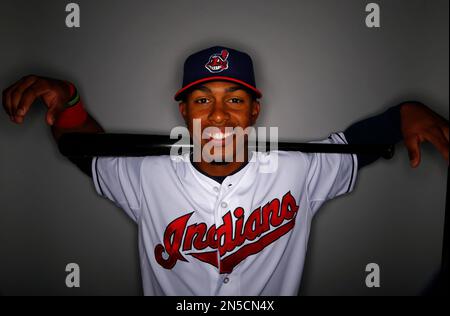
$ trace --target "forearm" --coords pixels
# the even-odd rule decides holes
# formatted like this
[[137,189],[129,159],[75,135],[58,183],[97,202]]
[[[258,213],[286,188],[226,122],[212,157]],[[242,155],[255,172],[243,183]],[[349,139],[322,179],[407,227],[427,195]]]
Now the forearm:
[[[24,77],[3,91],[2,96],[2,104],[11,121],[17,124],[22,124],[29,110],[36,100],[40,99],[48,109],[46,115],[46,121],[51,127],[51,131],[57,143],[63,134],[68,133],[102,133],[104,131],[100,124],[90,115],[86,111],[76,88],[73,84],[67,81],[33,75],[29,75]],[[66,157],[73,162],[86,174],[91,175],[90,166],[91,159],[75,159],[72,157]]]
[[[68,133],[102,133],[105,131],[101,126],[91,115],[87,114],[86,121],[85,119],[84,123],[76,127],[70,128],[61,128],[58,124],[54,124],[51,129],[54,139],[58,142],[63,134]],[[70,161],[76,165],[80,170],[88,176],[92,178],[91,162],[92,164],[92,157],[67,157]]]
[[[407,102],[404,102],[399,105],[390,108],[386,111],[380,114],[358,122],[354,123],[344,131],[345,136],[349,144],[396,144],[403,139],[401,128],[401,117],[400,108]],[[382,155],[374,154],[358,154],[358,167],[359,169],[379,159]]]

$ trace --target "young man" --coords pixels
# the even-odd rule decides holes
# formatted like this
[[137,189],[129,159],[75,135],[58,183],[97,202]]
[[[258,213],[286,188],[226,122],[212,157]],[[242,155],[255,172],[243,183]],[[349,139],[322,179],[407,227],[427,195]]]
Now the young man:
[[[194,135],[194,122],[200,122],[200,130],[205,137],[200,141],[202,150],[212,142],[215,146],[209,152],[214,158],[211,162],[202,155],[196,162],[191,155],[146,157],[70,159],[92,178],[97,192],[112,201],[126,212],[138,225],[143,286],[145,295],[296,295],[300,282],[312,218],[323,203],[353,190],[358,170],[378,159],[378,155],[307,154],[299,152],[274,151],[267,153],[250,152],[244,145],[244,160],[238,160],[237,134],[229,133],[226,128],[247,128],[255,123],[261,109],[259,101],[262,95],[256,86],[251,58],[247,54],[225,47],[211,47],[190,56],[185,62],[182,88],[175,95],[181,113],[191,134]],[[405,102],[379,115],[352,125],[343,132],[331,134],[323,143],[396,143],[403,139],[409,153],[412,168],[420,164],[420,142],[430,141],[448,161],[449,123],[421,103]],[[41,98],[48,107],[47,123],[51,125],[55,139],[68,132],[93,133],[104,132],[100,125],[85,111],[74,86],[63,81],[28,75],[3,92],[3,105],[14,123],[21,123],[36,98]],[[270,172],[261,172],[262,165],[276,159],[278,167]],[[220,151],[219,160],[215,151],[231,143],[233,151]]]

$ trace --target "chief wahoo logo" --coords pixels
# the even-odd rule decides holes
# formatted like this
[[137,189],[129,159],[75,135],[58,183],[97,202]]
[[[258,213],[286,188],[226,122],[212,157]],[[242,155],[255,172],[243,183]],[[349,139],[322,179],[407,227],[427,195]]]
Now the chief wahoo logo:
[[229,53],[226,49],[222,50],[220,54],[215,54],[210,56],[208,63],[205,65],[206,69],[212,73],[218,73],[228,69],[229,66],[228,61]]

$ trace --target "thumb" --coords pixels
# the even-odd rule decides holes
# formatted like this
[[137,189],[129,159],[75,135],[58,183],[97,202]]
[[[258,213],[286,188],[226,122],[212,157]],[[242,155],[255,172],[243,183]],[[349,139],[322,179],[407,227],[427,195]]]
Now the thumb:
[[414,135],[413,135],[404,140],[405,145],[407,149],[411,167],[415,168],[419,165],[421,160],[420,141],[418,136]]
[[46,121],[48,125],[52,126],[55,122],[57,117],[61,111],[55,106],[52,107],[51,106],[47,112],[46,117]]

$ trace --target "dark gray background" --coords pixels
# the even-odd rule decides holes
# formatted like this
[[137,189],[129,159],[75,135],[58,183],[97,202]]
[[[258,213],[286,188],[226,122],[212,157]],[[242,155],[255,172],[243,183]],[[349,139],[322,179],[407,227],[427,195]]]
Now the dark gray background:
[[[419,99],[448,119],[449,87],[448,0],[375,1],[381,6],[381,29],[368,29],[365,25],[365,5],[371,1],[297,1],[234,1],[98,1],[77,1],[81,7],[81,29],[65,28],[65,5],[70,1],[0,0],[0,88],[5,88],[22,76],[30,73],[71,80],[77,84],[90,113],[110,132],[168,133],[172,127],[183,124],[172,96],[181,83],[182,63],[187,55],[199,49],[218,44],[231,46],[250,53],[254,59],[258,84],[264,95],[259,126],[278,126],[281,139],[302,141],[324,138],[331,132],[343,130],[353,122],[380,112],[402,100]],[[132,222],[111,203],[97,196],[90,179],[59,154],[44,119],[45,107],[36,103],[22,126],[12,124],[4,113],[0,115],[0,290],[3,295],[25,294],[78,295],[134,295],[141,294],[136,228]],[[407,295],[419,293],[439,267],[441,256],[447,165],[430,145],[424,145],[422,165],[415,171],[409,167],[406,152],[402,144],[393,160],[377,162],[360,173],[354,193],[326,204],[314,220],[300,295]],[[81,266],[81,289],[65,288],[65,264],[75,262]],[[381,266],[381,289],[365,288],[365,266],[372,261]]]

